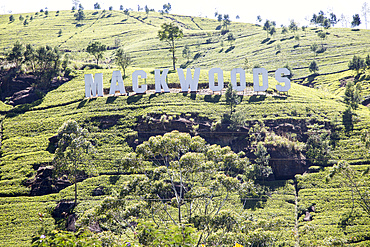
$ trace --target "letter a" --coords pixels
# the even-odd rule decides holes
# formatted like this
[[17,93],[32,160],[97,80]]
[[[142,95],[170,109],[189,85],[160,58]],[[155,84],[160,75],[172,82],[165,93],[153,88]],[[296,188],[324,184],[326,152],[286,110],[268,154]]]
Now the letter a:
[[155,71],[154,69],[155,75],[155,89],[156,93],[161,93],[161,88],[163,88],[164,92],[170,92],[170,91],[166,82],[167,72],[168,74],[169,69],[164,69],[162,75],[160,74],[160,70],[156,69]]
[[179,68],[177,70],[179,79],[180,81],[181,89],[183,93],[187,93],[190,86],[190,91],[192,92],[196,92],[198,89],[198,85],[200,73],[200,68],[195,68],[194,74],[194,78],[192,78],[192,74],[190,68],[187,68],[186,79],[185,78],[184,74],[183,69]]
[[[113,71],[112,76],[110,90],[109,94],[115,94],[116,91],[120,91],[121,94],[126,94],[126,93],[123,80],[122,77],[121,71]],[[118,82],[118,86],[117,84]]]
[[95,81],[92,74],[85,74],[84,79],[85,77],[85,96],[86,98],[90,98],[91,96],[91,94],[95,97],[97,93],[97,96],[103,96],[103,75],[102,73],[99,73],[95,74]]
[[[266,91],[268,88],[268,73],[266,69],[262,68],[254,68],[253,71],[253,76],[254,90],[255,92]],[[262,74],[262,86],[260,86],[259,75],[260,74]]]

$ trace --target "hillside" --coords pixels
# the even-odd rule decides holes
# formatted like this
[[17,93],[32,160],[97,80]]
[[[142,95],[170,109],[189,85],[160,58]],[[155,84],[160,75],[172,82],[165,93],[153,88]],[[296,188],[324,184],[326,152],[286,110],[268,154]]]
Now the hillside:
[[[320,28],[309,28],[305,31],[283,35],[279,27],[274,37],[267,37],[261,26],[232,22],[229,28],[237,39],[230,47],[226,36],[220,34],[218,21],[205,18],[154,13],[132,12],[127,15],[118,11],[85,11],[86,19],[80,23],[74,20],[72,11],[57,12],[22,14],[29,19],[33,17],[26,26],[15,15],[15,22],[9,23],[9,15],[0,15],[0,37],[7,37],[0,44],[0,49],[5,55],[17,40],[25,44],[57,46],[63,52],[70,55],[74,78],[46,94],[42,99],[30,104],[13,107],[2,102],[1,107],[0,226],[0,233],[4,246],[28,246],[41,228],[38,213],[45,213],[43,224],[50,230],[61,224],[50,215],[60,199],[73,199],[73,186],[69,186],[56,193],[41,195],[30,183],[40,167],[50,165],[55,154],[49,150],[53,145],[52,138],[65,121],[73,119],[90,132],[96,151],[94,155],[94,175],[78,183],[80,202],[75,211],[82,218],[89,212],[136,179],[144,181],[144,173],[135,174],[131,171],[117,171],[116,160],[120,159],[150,137],[175,130],[202,136],[208,143],[231,147],[235,152],[244,151],[252,162],[255,158],[250,131],[256,123],[263,121],[268,133],[274,132],[278,137],[266,138],[265,143],[271,156],[270,162],[275,174],[269,179],[259,182],[270,189],[258,206],[246,207],[234,192],[224,208],[234,211],[241,223],[255,226],[248,234],[262,231],[282,246],[329,246],[337,244],[348,246],[368,246],[370,239],[370,223],[369,216],[358,203],[358,195],[353,195],[350,187],[345,186],[346,179],[338,175],[330,183],[325,183],[325,178],[333,164],[340,160],[345,160],[351,164],[354,170],[362,171],[368,167],[369,156],[364,143],[360,141],[361,131],[370,127],[370,114],[368,108],[362,105],[355,111],[352,130],[346,131],[342,117],[347,107],[343,99],[346,82],[356,81],[355,72],[348,70],[348,63],[354,55],[365,56],[370,53],[370,31],[333,28],[326,30],[328,39],[322,40],[316,35]],[[266,68],[271,76],[276,69],[289,65],[294,75],[292,86],[287,96],[278,95],[273,89],[277,82],[269,77],[270,89],[268,94],[254,94],[250,88],[239,97],[241,101],[234,112],[243,119],[240,127],[230,128],[222,115],[230,109],[223,94],[185,94],[179,93],[100,97],[89,99],[84,98],[84,74],[104,73],[104,88],[109,88],[111,73],[117,69],[112,58],[119,42],[133,58],[133,64],[128,68],[127,75],[138,69],[142,69],[148,73],[147,84],[154,84],[153,69],[170,68],[172,63],[168,47],[156,37],[162,22],[174,22],[184,30],[184,38],[178,41],[177,49],[178,65],[201,68],[200,83],[208,84],[208,69],[219,67],[224,71],[226,84],[230,79],[230,72],[232,68],[246,67],[244,59],[248,58],[247,81],[252,82],[251,69],[256,65]],[[320,165],[307,158],[304,150],[285,151],[291,146],[306,144],[310,130],[319,125],[319,131],[337,133],[328,164]],[[91,41],[99,41],[110,47],[104,54],[103,69],[80,69],[85,64],[94,64],[93,57],[84,51]],[[357,79],[362,82],[364,98],[370,94],[369,89],[370,78],[368,69]],[[361,191],[368,193],[369,174],[355,178]],[[312,60],[317,60],[320,69],[317,75],[310,74],[308,67]],[[313,42],[325,47],[325,51],[316,55],[311,51],[310,46]],[[189,62],[180,55],[186,44],[190,47],[191,55]],[[169,74],[168,83],[178,83],[177,73]],[[304,220],[306,212],[311,212],[312,221]],[[126,86],[131,86],[131,76],[124,81]],[[95,194],[98,188],[105,190],[102,194]],[[133,193],[129,199],[137,200]],[[154,169],[148,165],[146,172]],[[295,35],[300,37],[297,42]]]

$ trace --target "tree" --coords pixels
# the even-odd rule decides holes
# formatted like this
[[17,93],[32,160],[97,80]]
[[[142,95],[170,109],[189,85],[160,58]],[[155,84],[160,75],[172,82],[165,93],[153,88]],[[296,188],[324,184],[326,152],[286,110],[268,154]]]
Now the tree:
[[257,22],[260,23],[262,22],[262,19],[260,15],[258,15],[257,18]]
[[281,33],[285,36],[288,32],[288,28],[284,26],[283,25]]
[[75,17],[77,21],[81,21],[85,19],[86,17],[84,13],[83,9],[79,9],[77,13],[75,13],[74,17]]
[[319,69],[319,68],[315,60],[314,60],[310,63],[309,67],[309,71],[315,74],[316,74],[316,73]]
[[335,14],[334,13],[330,13],[330,19],[329,20],[331,25],[333,26],[337,24],[338,22],[338,20]]
[[188,63],[191,55],[191,52],[189,46],[187,45],[185,45],[183,50],[182,52],[182,56],[187,59]]
[[370,67],[370,55],[369,53],[366,57],[365,63],[367,67]]
[[366,29],[367,29],[367,28],[368,18],[367,20],[368,14],[370,9],[368,3],[366,2],[364,2],[362,6],[362,16],[364,17],[364,21]]
[[80,1],[81,0],[72,0],[72,2],[74,9],[77,9],[78,5],[79,7]]
[[145,4],[145,8],[144,8],[147,15],[147,17],[150,11],[149,7],[146,5]]
[[267,177],[273,173],[271,167],[269,166],[269,162],[270,156],[267,151],[266,147],[264,146],[262,142],[259,142],[257,145],[256,151],[254,153],[255,157],[256,156],[254,169],[254,173],[257,179],[258,178],[262,178]]
[[233,90],[233,87],[231,82],[229,82],[227,89],[225,93],[226,100],[226,104],[230,106],[230,116],[231,118],[235,106],[240,103],[240,99],[239,99],[235,90]]
[[120,5],[120,11],[123,11],[124,9],[123,5]]
[[94,9],[99,10],[97,9],[101,9],[100,5],[97,1],[94,5]]
[[[364,180],[358,180],[357,177],[365,177],[365,175],[369,174],[369,167],[361,172],[355,169],[352,169],[350,165],[345,161],[340,161],[331,168],[326,178],[327,183],[332,180],[335,176],[339,177],[340,176],[344,182],[345,185],[350,188],[353,194],[357,195],[359,199],[355,199],[353,195],[352,197],[353,205],[356,201],[364,211],[370,216],[370,197],[367,191],[367,187],[360,183]],[[367,144],[365,140],[369,137],[366,129],[362,134],[361,140]]]
[[29,24],[27,19],[25,19],[23,23],[24,26],[27,26]]
[[109,11],[112,11],[113,10],[113,6],[110,6],[109,9]]
[[163,6],[163,11],[167,14],[169,14],[169,12],[171,9],[171,4],[169,3],[165,4]]
[[9,22],[14,22],[15,19],[13,15],[10,15],[9,18]]
[[289,27],[288,27],[290,31],[294,32],[298,31],[298,27],[295,21],[293,20],[291,20],[290,23]]
[[233,43],[233,41],[234,43],[236,39],[233,34],[234,33],[229,33],[227,37],[227,41],[229,42],[230,46],[231,47]]
[[330,158],[331,150],[329,143],[329,133],[326,131],[322,129],[316,124],[314,124],[310,130],[308,132],[308,136],[309,136],[306,143],[306,150],[307,148],[306,155],[307,159],[313,164],[314,164],[322,166],[328,165],[327,164]]
[[84,8],[80,2],[79,6],[79,10],[84,10]]
[[224,14],[223,16],[222,25],[222,34],[226,34],[229,30],[228,31],[228,27],[230,24],[231,23],[230,18],[228,14]]
[[349,69],[351,70],[355,70],[358,75],[359,71],[359,70],[364,69],[366,66],[364,59],[359,56],[354,55],[351,61],[349,61],[348,66]]
[[311,52],[312,50],[315,54],[316,57],[316,53],[318,49],[318,45],[315,43],[314,43],[310,46]]
[[102,44],[98,41],[96,41],[91,43],[90,43],[87,48],[86,51],[95,57],[97,66],[98,66],[99,59],[101,59],[103,58],[103,54],[106,50],[106,45]]
[[358,106],[362,99],[361,95],[362,89],[361,84],[359,81],[355,86],[354,83],[350,81],[346,85],[344,96],[344,102],[350,107],[355,110],[359,107]]
[[46,87],[50,85],[49,84],[52,78],[57,75],[60,70],[61,59],[61,55],[59,50],[57,47],[53,48],[47,45],[48,46],[43,47],[43,46],[37,48],[36,51],[36,73],[39,79],[40,83],[41,84],[38,85]]
[[21,14],[19,17],[20,22],[21,21],[25,20],[24,19],[24,18]]
[[63,175],[67,175],[71,181],[75,184],[75,205],[77,205],[77,179],[82,175],[90,170],[87,164],[88,156],[93,150],[93,147],[91,143],[88,139],[88,131],[79,126],[76,121],[72,120],[68,120],[59,128],[57,137],[58,139],[58,144],[53,161],[54,167],[54,174],[57,176]]
[[15,67],[17,68],[21,67],[20,66],[23,62],[24,57],[23,56],[24,52],[24,48],[22,44],[18,41],[16,41],[16,42],[13,46],[12,50],[8,53],[6,59],[10,62],[11,62],[15,63]]
[[24,59],[25,63],[31,66],[33,72],[35,72],[35,66],[37,61],[36,58],[36,52],[34,48],[33,48],[31,44],[27,44],[26,47],[26,49],[24,53]]
[[322,47],[323,49],[323,40],[325,40],[327,36],[326,33],[326,32],[321,31],[319,32],[318,33],[318,37],[321,38],[322,42],[321,41]]
[[265,30],[267,34],[267,36],[268,36],[271,26],[271,24],[269,20],[266,20],[263,26],[263,30]]
[[362,23],[361,22],[359,14],[355,14],[354,16],[353,14],[353,19],[351,23],[351,27],[353,28],[358,26]]
[[125,73],[128,66],[132,63],[132,59],[130,55],[124,52],[125,51],[121,48],[120,48],[116,51],[115,58],[116,64],[122,68],[124,74],[123,75],[124,79],[126,77]]
[[183,37],[183,33],[181,29],[176,25],[174,23],[170,23],[170,24],[165,23],[161,25],[161,29],[158,32],[158,36],[160,40],[161,41],[165,41],[170,47],[170,52],[172,53],[173,69],[174,71],[176,68],[175,64],[176,66],[175,48],[176,50],[175,42],[177,39],[181,39]]

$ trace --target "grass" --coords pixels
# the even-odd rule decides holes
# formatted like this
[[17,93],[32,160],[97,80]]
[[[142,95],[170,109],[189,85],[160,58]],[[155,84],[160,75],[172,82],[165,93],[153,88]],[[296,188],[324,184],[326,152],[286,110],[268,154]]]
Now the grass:
[[[0,51],[4,54],[11,49],[16,40],[36,46],[47,45],[56,46],[71,57],[72,63],[70,67],[80,68],[84,63],[96,63],[84,50],[90,42],[97,40],[112,48],[105,53],[101,69],[74,70],[76,77],[58,88],[51,91],[37,104],[12,108],[0,101],[1,123],[2,129],[0,175],[0,226],[0,235],[6,246],[28,246],[39,229],[37,212],[46,212],[47,223],[51,229],[54,225],[49,211],[60,199],[73,198],[73,188],[69,187],[56,194],[37,197],[26,197],[31,189],[24,186],[24,182],[35,175],[38,166],[52,162],[53,155],[47,151],[49,140],[66,120],[73,119],[89,130],[96,146],[97,152],[94,164],[100,176],[92,177],[78,184],[81,202],[77,209],[80,214],[98,204],[103,197],[92,197],[92,191],[99,186],[107,188],[108,194],[122,186],[135,175],[115,177],[107,174],[116,172],[113,161],[133,149],[127,143],[127,139],[138,138],[135,127],[139,118],[152,114],[182,115],[206,117],[215,122],[221,120],[222,116],[228,109],[224,95],[196,95],[177,93],[106,97],[84,99],[84,74],[104,73],[104,88],[110,88],[110,78],[113,71],[118,69],[113,62],[115,42],[120,41],[122,46],[133,58],[133,64],[127,71],[126,86],[131,86],[131,72],[142,68],[147,74],[146,84],[154,84],[154,69],[170,68],[172,63],[166,44],[158,41],[157,32],[163,22],[174,21],[184,29],[184,38],[177,43],[178,66],[187,64],[189,68],[201,67],[200,83],[207,85],[209,69],[216,67],[223,68],[226,85],[230,81],[230,69],[241,67],[246,68],[248,82],[252,81],[251,68],[257,64],[269,71],[270,90],[275,88],[274,71],[288,63],[293,70],[295,79],[287,97],[261,94],[249,94],[241,96],[241,103],[236,106],[236,111],[242,112],[246,120],[252,122],[259,120],[285,123],[293,119],[313,123],[337,123],[341,128],[339,141],[332,153],[332,160],[344,159],[354,164],[368,162],[367,150],[360,140],[360,131],[370,127],[369,110],[361,105],[356,111],[357,119],[352,132],[344,133],[340,115],[346,108],[343,102],[344,86],[347,80],[354,80],[354,72],[347,70],[348,61],[355,55],[366,55],[370,49],[370,33],[367,29],[356,32],[350,29],[331,28],[327,39],[322,42],[328,50],[315,56],[309,46],[314,42],[321,45],[316,28],[308,28],[307,32],[297,31],[300,37],[299,46],[293,38],[295,34],[282,35],[279,27],[276,35],[267,39],[262,27],[250,24],[233,22],[229,28],[236,38],[232,49],[216,28],[220,24],[213,19],[174,15],[162,15],[155,13],[130,12],[129,17],[118,11],[85,11],[87,19],[80,23],[75,22],[72,11],[62,11],[58,14],[49,11],[49,15],[29,13],[34,18],[27,27],[19,21],[16,13],[14,23],[9,23],[9,15],[0,15],[0,35],[8,37],[0,43]],[[328,184],[322,183],[325,171],[298,177],[298,207],[307,207],[312,203],[316,203],[317,210],[313,215],[313,222],[304,222],[302,216],[297,219],[301,246],[313,243],[324,245],[335,238],[345,241],[354,246],[368,237],[369,223],[357,205],[354,210],[360,215],[353,225],[347,226],[344,231],[338,224],[344,213],[351,209],[351,202],[344,199],[350,197],[348,189],[342,188],[339,178]],[[243,210],[240,203],[231,202],[226,208],[234,208],[238,213],[255,215],[260,220],[284,219],[286,223],[284,230],[277,233],[289,245],[295,244],[295,190],[293,180],[269,182],[271,196],[260,208]],[[364,86],[364,96],[370,94],[368,71],[358,78]],[[319,65],[319,75],[313,76],[308,70],[308,64],[315,59]],[[180,55],[184,45],[189,45],[192,55],[189,61]],[[168,83],[179,83],[176,72],[168,75]],[[245,67],[245,57],[249,62],[251,67]],[[61,28],[62,36],[57,35]],[[109,124],[104,125],[102,119]]]

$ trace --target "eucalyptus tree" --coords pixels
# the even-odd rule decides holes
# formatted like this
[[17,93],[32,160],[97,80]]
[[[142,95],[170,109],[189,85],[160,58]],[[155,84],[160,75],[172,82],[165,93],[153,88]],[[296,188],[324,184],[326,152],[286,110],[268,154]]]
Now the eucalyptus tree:
[[176,59],[175,55],[176,47],[175,41],[179,39],[183,38],[183,32],[178,26],[173,23],[169,24],[165,23],[161,25],[161,29],[158,32],[158,37],[160,41],[164,41],[169,45],[170,49],[169,49],[172,54],[173,70],[177,69],[176,68]]
[[75,195],[74,202],[77,206],[77,181],[78,177],[83,175],[91,170],[91,164],[88,163],[88,155],[93,151],[93,147],[91,143],[88,139],[88,131],[79,126],[77,122],[73,120],[68,120],[59,128],[57,136],[58,140],[58,144],[53,161],[54,167],[54,172],[55,176],[67,175],[71,181],[75,185],[74,188]]

